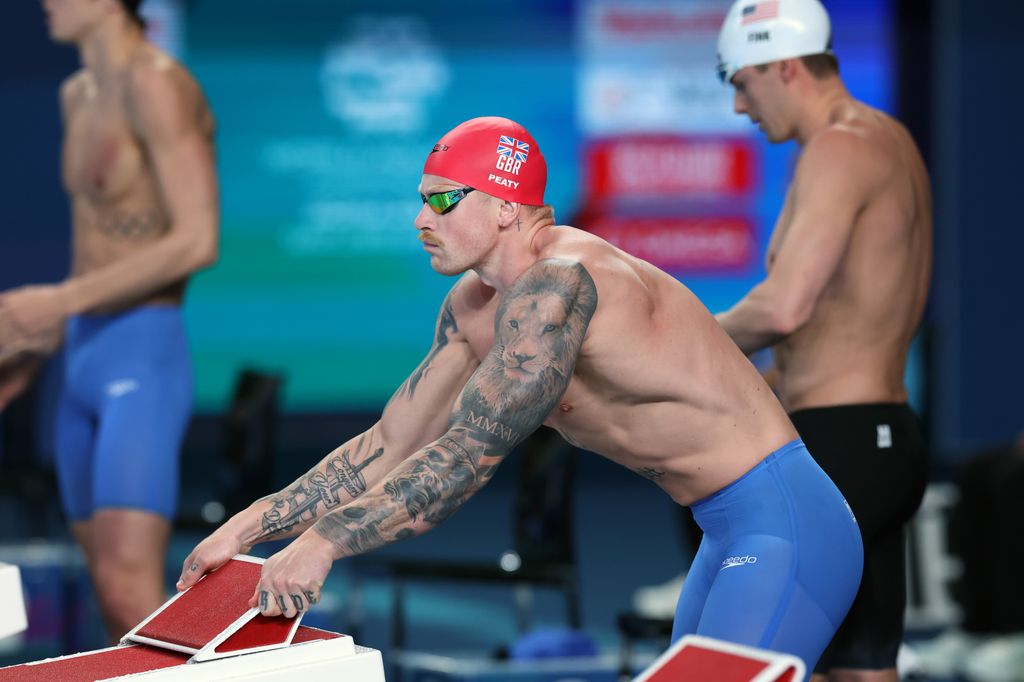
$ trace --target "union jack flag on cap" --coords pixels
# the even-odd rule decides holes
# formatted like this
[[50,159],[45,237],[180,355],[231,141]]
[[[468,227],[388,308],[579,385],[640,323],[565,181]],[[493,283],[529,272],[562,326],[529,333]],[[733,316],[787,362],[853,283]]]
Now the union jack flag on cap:
[[529,142],[525,142],[509,136],[501,135],[498,143],[497,152],[500,156],[513,157],[515,161],[526,162],[530,149]]

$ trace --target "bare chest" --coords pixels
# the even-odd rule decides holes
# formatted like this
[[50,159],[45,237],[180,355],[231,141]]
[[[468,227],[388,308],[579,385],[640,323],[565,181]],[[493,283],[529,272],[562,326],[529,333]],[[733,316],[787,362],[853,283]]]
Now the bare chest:
[[97,203],[113,201],[131,192],[138,182],[145,167],[143,154],[121,111],[113,105],[97,101],[86,101],[69,113],[66,127],[63,151],[63,180],[68,193],[73,196],[87,198]]

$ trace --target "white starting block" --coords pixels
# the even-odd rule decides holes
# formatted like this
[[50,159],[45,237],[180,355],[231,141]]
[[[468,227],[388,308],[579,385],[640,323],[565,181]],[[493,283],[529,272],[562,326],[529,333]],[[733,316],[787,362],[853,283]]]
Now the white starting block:
[[682,637],[638,676],[632,682],[705,682],[712,679],[718,682],[803,682],[806,672],[804,662],[792,655],[778,653],[695,635],[687,635]]
[[0,639],[16,634],[25,630],[27,626],[25,607],[20,574],[18,567],[10,564],[0,563]]
[[162,682],[191,682],[245,679],[267,681],[344,679],[353,682],[385,682],[380,651],[357,646],[349,636],[299,625],[299,618],[266,618],[246,605],[258,581],[262,559],[239,555],[186,591],[177,594],[126,635],[116,647],[39,661],[0,669],[0,682],[41,682],[58,679],[65,682],[129,679]]

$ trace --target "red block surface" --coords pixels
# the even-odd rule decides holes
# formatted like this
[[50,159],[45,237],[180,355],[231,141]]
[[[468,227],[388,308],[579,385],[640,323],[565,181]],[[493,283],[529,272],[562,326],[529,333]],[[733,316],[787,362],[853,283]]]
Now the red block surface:
[[[685,647],[673,658],[666,662],[663,667],[648,678],[647,682],[694,682],[712,680],[719,682],[748,682],[771,665],[770,661],[761,661],[741,658],[733,654],[696,647]],[[778,678],[778,682],[791,682],[794,671],[790,670],[782,676]]]
[[[190,655],[145,645],[130,645],[37,664],[25,664],[0,669],[0,682],[91,682],[95,680],[148,671],[185,664]],[[300,625],[293,640],[293,644],[318,640],[334,639],[342,635]]]
[[[224,653],[260,647],[278,643],[287,639],[288,632],[291,626],[291,620],[278,617],[270,618],[258,614],[255,618],[229,637],[214,650],[219,653]],[[340,636],[339,634],[300,626],[292,640],[293,644],[320,639],[332,639]]]
[[661,674],[651,679],[660,680],[677,680],[681,679],[702,680],[716,679],[720,682],[747,682],[768,667],[769,663],[761,661],[741,660],[734,655],[698,648],[688,648],[682,650],[679,655],[663,668]]
[[257,615],[250,621],[215,648],[216,652],[223,653],[256,648],[277,644],[287,641],[292,625],[292,620],[281,617],[268,617],[261,615]]
[[310,627],[300,626],[297,630],[291,644],[297,644],[310,641],[335,639],[342,636],[341,634]]
[[181,665],[189,659],[188,654],[141,645],[133,645],[37,664],[27,664],[0,669],[0,682],[86,682]]
[[[209,574],[171,603],[135,634],[139,636],[198,650],[210,642],[249,610],[248,603],[253,594],[260,575],[261,564],[236,560],[231,560],[219,569]],[[291,623],[288,619],[279,616],[280,626],[259,627],[254,632],[265,638],[283,629],[284,635],[266,644],[282,642],[287,638],[287,631]]]

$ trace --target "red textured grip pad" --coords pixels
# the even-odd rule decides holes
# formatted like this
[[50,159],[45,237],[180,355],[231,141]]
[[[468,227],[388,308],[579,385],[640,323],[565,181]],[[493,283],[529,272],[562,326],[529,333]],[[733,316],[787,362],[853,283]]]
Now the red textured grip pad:
[[747,682],[769,666],[766,662],[740,658],[734,655],[687,645],[675,656],[666,662],[664,666],[650,678],[650,682],[675,682],[705,680],[715,680],[719,682]]
[[[261,564],[237,560],[231,560],[219,569],[209,574],[170,604],[136,633],[136,636],[148,638],[198,650],[207,644],[249,610],[248,603],[254,592],[260,576]],[[275,641],[282,642],[286,637],[290,621],[280,615],[285,631],[285,636]]]
[[[291,624],[291,620],[278,618],[268,618],[258,614],[254,619],[238,630],[214,650],[219,653],[226,653],[276,644],[286,640]],[[332,639],[341,636],[336,633],[300,626],[297,630],[292,642],[294,644],[310,641]]]
[[[771,665],[770,662],[750,659],[729,653],[703,648],[698,645],[686,645],[656,672],[648,678],[647,682],[702,682],[708,680],[719,682],[748,682]],[[793,677],[795,670],[789,667],[775,682],[789,682]]]
[[38,664],[26,664],[0,669],[0,682],[85,682],[165,668],[185,664],[189,657],[187,654],[142,645],[118,647],[114,649]]
[[320,640],[328,640],[338,638],[342,636],[341,634],[305,626],[299,626],[292,641],[293,645],[305,642]]
[[230,636],[214,650],[219,653],[225,653],[283,643],[287,640],[293,623],[291,619],[280,617],[269,617],[258,615]]

